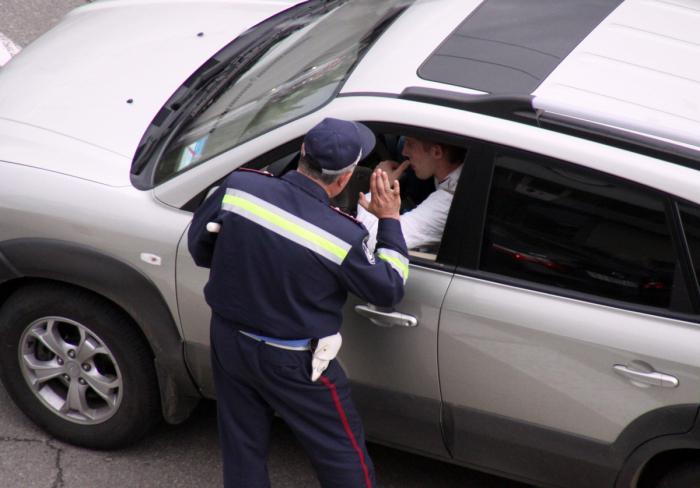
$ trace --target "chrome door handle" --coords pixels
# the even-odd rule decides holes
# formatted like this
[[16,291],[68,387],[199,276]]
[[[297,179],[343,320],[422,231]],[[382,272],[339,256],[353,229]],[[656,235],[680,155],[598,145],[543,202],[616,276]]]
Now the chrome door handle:
[[407,327],[416,327],[418,324],[418,320],[416,317],[398,312],[390,311],[383,311],[370,304],[365,305],[356,305],[354,308],[355,312],[367,318],[376,325],[382,327],[392,327],[396,326]]
[[631,369],[624,365],[617,364],[613,366],[615,372],[627,378],[639,383],[670,388],[676,388],[679,384],[678,378],[670,375],[654,371],[652,372],[644,372]]

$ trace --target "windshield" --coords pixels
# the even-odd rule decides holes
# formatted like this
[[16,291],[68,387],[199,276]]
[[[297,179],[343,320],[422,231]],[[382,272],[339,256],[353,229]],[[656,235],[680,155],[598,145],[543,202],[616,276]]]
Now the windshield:
[[169,145],[158,165],[155,176],[156,184],[265,132],[316,110],[333,98],[359,58],[392,19],[414,0],[352,0],[314,17],[304,16],[302,20],[287,21],[278,31],[285,33],[278,39],[273,38],[270,46],[208,106],[189,123]]

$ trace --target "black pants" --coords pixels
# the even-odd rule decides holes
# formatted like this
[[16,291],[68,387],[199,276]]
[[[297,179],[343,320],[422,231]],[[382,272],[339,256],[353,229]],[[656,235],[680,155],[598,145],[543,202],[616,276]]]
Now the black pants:
[[374,468],[366,449],[362,424],[350,396],[348,381],[340,365],[334,360],[317,382],[310,382],[311,353],[307,351],[289,351],[274,347],[240,334],[231,323],[213,313],[211,328],[212,363],[218,401],[218,426],[223,459],[225,488],[266,488],[270,486],[267,466],[271,421],[275,412],[287,423],[310,457],[323,488],[371,488],[375,486]]

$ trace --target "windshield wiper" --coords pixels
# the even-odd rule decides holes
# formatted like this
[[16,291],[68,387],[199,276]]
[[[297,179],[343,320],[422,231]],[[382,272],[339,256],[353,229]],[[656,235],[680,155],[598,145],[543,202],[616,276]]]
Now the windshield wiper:
[[147,129],[137,149],[131,168],[131,181],[137,188],[146,189],[151,187],[151,172],[144,172],[145,168],[155,159],[158,152],[178,133],[185,123],[202,112],[214,101],[221,90],[228,85],[280,38],[288,35],[304,23],[303,20],[310,15],[317,16],[333,9],[344,0],[338,0],[326,2],[320,0],[316,2],[309,2],[293,7],[262,22],[242,34],[211,58],[190,77],[175,93],[158,113]]

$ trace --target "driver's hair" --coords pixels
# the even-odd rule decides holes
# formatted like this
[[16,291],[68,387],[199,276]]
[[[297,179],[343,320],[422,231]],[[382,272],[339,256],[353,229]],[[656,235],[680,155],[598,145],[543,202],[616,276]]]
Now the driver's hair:
[[422,146],[424,150],[428,151],[432,145],[437,145],[441,147],[448,162],[449,162],[453,165],[459,165],[464,161],[467,151],[465,148],[430,140],[421,139],[417,139]]
[[298,164],[298,171],[314,179],[319,181],[325,185],[329,185],[335,182],[343,173],[335,175],[324,174],[317,163],[307,155],[301,155]]

